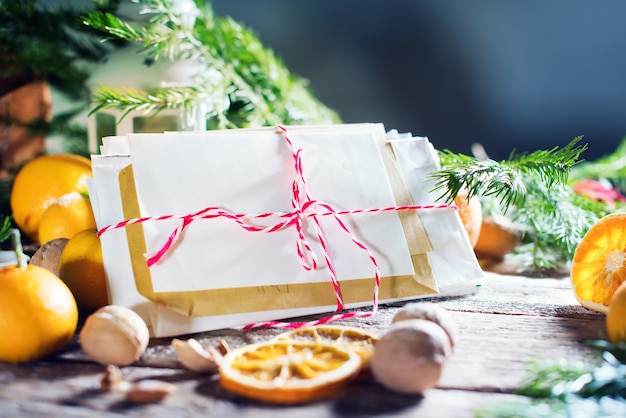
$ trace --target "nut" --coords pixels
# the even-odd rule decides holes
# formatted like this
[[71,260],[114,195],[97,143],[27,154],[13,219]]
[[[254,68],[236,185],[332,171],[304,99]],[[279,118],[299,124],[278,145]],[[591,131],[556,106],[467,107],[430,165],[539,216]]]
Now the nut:
[[158,380],[146,379],[131,384],[126,393],[126,400],[130,402],[139,404],[160,402],[166,397],[175,392],[176,390],[175,386],[167,382]]
[[128,382],[124,381],[122,372],[118,366],[112,365],[107,365],[104,373],[101,379],[100,384],[100,388],[102,391],[125,390],[128,388]]
[[185,341],[178,339],[173,339],[171,344],[177,354],[182,365],[189,370],[200,372],[217,372],[219,363],[224,356],[218,350],[212,347],[209,347],[205,350],[199,342],[192,338]]
[[91,314],[87,319],[80,333],[79,339],[82,349],[95,361],[107,365],[111,364],[121,366],[132,364],[145,352],[149,341],[149,332],[146,324],[140,316],[131,309],[114,305],[108,305]]
[[424,319],[409,319],[392,324],[388,330],[375,345],[374,351],[371,361],[371,369],[374,376],[383,386],[398,392],[410,394],[420,394],[425,390],[436,386],[441,375],[446,358],[451,349],[449,336],[439,325]]
[[433,303],[427,302],[417,302],[408,304],[401,308],[395,315],[392,320],[392,323],[412,319],[424,319],[433,322],[442,327],[447,334],[450,340],[450,345],[453,350],[458,338],[459,329],[456,323],[450,315],[448,311]]
[[31,258],[30,263],[44,268],[50,271],[59,277],[59,260],[62,252],[69,240],[66,238],[58,238],[46,242],[38,248]]

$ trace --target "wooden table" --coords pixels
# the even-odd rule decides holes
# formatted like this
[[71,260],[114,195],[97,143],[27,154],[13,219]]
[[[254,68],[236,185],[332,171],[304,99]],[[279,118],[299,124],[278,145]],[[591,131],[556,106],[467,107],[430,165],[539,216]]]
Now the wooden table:
[[[159,404],[140,405],[128,404],[121,394],[99,391],[103,367],[88,360],[75,340],[61,353],[54,358],[25,365],[0,364],[0,416],[33,416],[96,417],[100,416],[175,417],[196,416],[273,418],[288,417],[410,417],[473,417],[477,409],[521,398],[512,394],[526,376],[531,361],[539,359],[577,359],[593,363],[599,362],[597,351],[583,344],[583,340],[604,338],[604,315],[586,310],[574,300],[568,278],[533,278],[487,273],[475,293],[467,296],[438,300],[437,303],[449,310],[460,327],[460,336],[455,352],[449,360],[437,388],[428,391],[422,396],[407,396],[388,391],[372,380],[351,383],[346,390],[329,400],[298,406],[280,406],[260,403],[236,396],[221,389],[215,376],[193,373],[181,368],[170,346],[170,339],[153,339],[147,352],[136,365],[123,368],[126,380],[150,378],[164,380],[174,384],[178,390]],[[204,345],[223,337],[231,347],[271,338],[278,330],[222,330],[194,335]],[[400,305],[385,305],[374,318],[344,323],[384,331]]]

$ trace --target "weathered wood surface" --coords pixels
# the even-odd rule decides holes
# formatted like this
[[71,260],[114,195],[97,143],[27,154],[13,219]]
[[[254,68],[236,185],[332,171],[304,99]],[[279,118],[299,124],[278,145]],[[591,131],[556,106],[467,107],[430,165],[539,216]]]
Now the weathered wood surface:
[[[598,361],[597,352],[584,344],[584,340],[604,337],[604,315],[588,311],[575,301],[567,278],[537,279],[488,273],[475,294],[436,301],[449,310],[460,326],[460,335],[455,352],[448,362],[438,388],[427,391],[423,397],[400,395],[386,390],[371,379],[351,383],[346,390],[332,399],[300,406],[280,406],[264,404],[233,395],[221,389],[215,376],[192,373],[180,367],[167,339],[153,339],[145,356],[136,364],[123,369],[127,380],[150,378],[169,381],[176,386],[177,392],[160,403],[140,406],[126,403],[120,393],[106,393],[99,390],[103,367],[92,363],[81,351],[77,341],[73,341],[64,352],[54,358],[25,365],[0,364],[0,416],[44,416],[85,417],[111,416],[172,417],[198,416],[271,418],[290,417],[372,417],[381,416],[410,417],[472,417],[477,409],[520,398],[512,393],[525,378],[531,361],[539,359],[572,359],[594,363]],[[279,332],[275,330],[221,330],[194,335],[202,344],[214,344],[221,337],[232,347],[269,338]],[[381,306],[381,312],[371,319],[345,322],[383,331],[400,305]]]

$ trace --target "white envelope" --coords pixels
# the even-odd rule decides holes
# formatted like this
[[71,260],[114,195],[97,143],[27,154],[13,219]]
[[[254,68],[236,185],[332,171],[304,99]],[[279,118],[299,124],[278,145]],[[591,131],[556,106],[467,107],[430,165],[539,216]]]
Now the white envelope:
[[[294,225],[271,233],[247,231],[230,218],[195,219],[157,263],[148,268],[146,258],[159,252],[174,230],[181,225],[181,219],[153,220],[106,231],[101,236],[111,302],[134,308],[150,325],[153,336],[168,336],[332,311],[336,305],[325,255],[332,261],[346,308],[372,305],[375,267],[366,252],[351,240],[361,241],[379,265],[382,278],[380,293],[382,301],[403,300],[440,294],[443,282],[447,291],[466,292],[472,289],[471,281],[482,275],[454,209],[431,209],[418,211],[383,211],[340,215],[352,234],[343,230],[333,216],[318,216],[327,246],[327,254],[322,250],[312,216],[302,223],[319,266],[314,270],[305,270],[296,251],[297,232]],[[93,170],[90,193],[99,229],[134,218],[185,215],[213,206],[228,213],[250,215],[244,220],[257,226],[271,226],[282,220],[277,216],[256,219],[255,214],[292,213],[292,183],[296,177],[294,157],[283,135],[274,128],[184,133],[143,134],[106,138],[100,156],[92,156]],[[288,137],[301,152],[303,174],[312,200],[320,201],[338,211],[394,207],[419,201],[427,201],[430,194],[420,195],[426,186],[410,179],[406,184],[402,176],[423,176],[425,164],[417,164],[415,157],[394,159],[429,142],[425,139],[394,138],[390,148],[382,124],[360,124],[323,127],[287,127]],[[418,149],[420,157],[432,163],[433,159]],[[447,247],[460,252],[452,259]]]
[[[440,292],[439,296],[447,296],[462,295],[474,291],[478,285],[476,281],[484,276],[457,211],[453,210],[419,210],[419,216],[428,235],[433,251],[429,252],[428,256],[435,275]],[[400,136],[393,130],[387,136],[400,166],[409,191],[414,203],[420,205],[438,204],[439,193],[433,191],[435,180],[429,176],[440,169],[439,159],[435,149],[427,137]]]

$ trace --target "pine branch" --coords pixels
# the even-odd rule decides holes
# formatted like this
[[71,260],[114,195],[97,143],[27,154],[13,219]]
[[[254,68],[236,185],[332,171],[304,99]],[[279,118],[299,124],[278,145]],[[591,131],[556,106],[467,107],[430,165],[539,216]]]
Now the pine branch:
[[582,418],[597,417],[613,418],[626,416],[626,399],[604,397],[600,399],[588,398],[581,398],[576,396],[572,396],[565,400],[557,399],[543,399],[527,401],[522,400],[515,402],[509,402],[502,404],[498,404],[477,410],[475,414],[475,418],[571,418],[578,417]]
[[515,393],[536,398],[561,398],[572,393],[579,392],[584,384],[590,381],[593,368],[582,363],[564,360],[556,362],[548,361],[531,363],[531,368],[527,379]]
[[[611,417],[626,416],[626,365],[622,362],[626,347],[622,344],[615,345],[606,341],[599,340],[586,343],[602,349],[602,362],[597,366],[565,360],[557,361],[537,361],[532,363],[526,380],[515,393],[533,398],[531,402],[509,402],[478,410],[476,417],[552,417],[593,416]],[[622,360],[617,357],[615,353],[620,353]]]
[[7,215],[0,215],[0,242],[3,242],[9,239],[11,235],[12,221],[12,217]]
[[468,191],[468,198],[478,195],[497,197],[506,208],[517,201],[524,195],[526,188],[523,181],[523,173],[511,166],[504,163],[491,160],[480,160],[464,155],[455,155],[447,150],[440,153],[443,168],[432,175],[436,181],[434,190],[443,190],[444,194],[439,199],[450,203],[464,189]]
[[139,89],[129,88],[113,88],[105,86],[100,86],[97,90],[94,96],[99,105],[90,112],[94,113],[101,109],[114,109],[123,108],[128,112],[132,111],[147,112],[157,112],[168,109],[181,107],[182,108],[188,108],[193,105],[195,99],[199,93],[199,89],[192,87],[179,87],[161,88],[153,89],[148,91]]
[[578,145],[582,137],[576,137],[565,147],[517,155],[513,153],[506,161],[481,160],[468,156],[445,151],[440,153],[442,169],[433,174],[435,189],[443,192],[439,199],[451,202],[463,190],[467,190],[469,196],[480,196],[482,201],[494,202],[500,213],[507,214],[517,223],[526,227],[523,233],[523,245],[518,247],[512,258],[526,271],[538,274],[561,267],[571,259],[576,247],[586,232],[609,208],[604,204],[576,195],[568,186],[569,172],[578,162],[582,152],[586,149],[586,145]]
[[606,350],[602,352],[602,362],[597,366],[592,366],[564,361],[548,363],[534,363],[527,380],[516,393],[537,398],[547,398],[566,399],[572,395],[584,398],[599,398],[607,396],[623,399],[626,397],[626,364],[621,363],[610,351]]
[[[71,7],[54,7],[43,1],[37,0],[24,0],[20,1],[0,1],[0,78],[4,80],[2,94],[19,86],[10,82],[16,74],[29,74],[34,79],[46,81],[70,99],[87,101],[90,92],[86,84],[89,75],[85,62],[98,62],[104,59],[111,48],[102,44],[99,37],[95,37],[93,31],[82,24],[79,18],[81,12]],[[120,0],[98,0],[90,6],[100,12],[116,9]]]
[[147,47],[156,45],[163,41],[161,34],[141,28],[136,28],[112,13],[108,12],[92,12],[83,17],[83,24],[96,30],[109,33],[111,35],[102,40],[107,41],[121,39],[142,44]]
[[528,190],[522,203],[513,209],[511,217],[518,224],[526,226],[522,238],[524,245],[519,247],[512,258],[516,260],[518,264],[533,273],[557,269],[572,259],[576,248],[583,236],[594,223],[603,216],[611,211],[607,205],[576,194],[567,186],[553,186],[549,188],[545,183],[528,181]]
[[491,160],[482,160],[461,154],[455,154],[447,150],[441,152],[440,157],[442,169],[432,175],[436,182],[434,190],[444,190],[440,199],[451,203],[462,189],[467,189],[469,198],[475,195],[497,197],[505,210],[512,205],[519,205],[527,194],[527,183],[532,182],[543,183],[547,189],[555,185],[566,185],[569,172],[587,146],[577,146],[582,137],[577,137],[561,150],[557,147],[550,150],[540,150],[527,154],[517,155],[513,153],[508,159],[498,162]]
[[[242,51],[234,44],[221,48],[211,48],[212,43],[203,44],[186,28],[180,27],[170,28],[181,20],[176,19],[163,3],[158,1],[146,1],[146,13],[155,14],[149,26],[137,28],[113,14],[107,13],[91,13],[85,19],[85,24],[107,32],[112,36],[141,44],[146,50],[150,51],[155,60],[163,56],[171,60],[182,59],[190,59],[205,63],[208,68],[218,68],[228,84],[233,84],[233,92],[238,98],[251,103],[255,112],[261,113],[265,119],[273,119],[271,114],[267,113],[268,104],[258,99],[259,94],[254,91],[255,87],[243,80],[231,64],[225,59],[229,56],[223,51],[231,50]],[[135,94],[132,103],[133,108],[127,107],[123,101],[119,101],[119,107],[129,111],[142,104],[138,102],[143,97],[147,99],[143,103],[148,109],[152,104],[152,100],[146,95]],[[216,22],[207,22],[205,26],[213,28],[212,39],[217,39],[225,32],[224,28],[218,27]],[[112,94],[112,88],[105,91],[96,90],[95,100],[102,105],[102,101]],[[199,97],[194,94],[189,94],[186,98],[192,102],[199,102]],[[176,107],[175,103],[163,105],[170,108]],[[112,106],[113,102],[109,101],[106,106]],[[264,87],[260,84],[256,88],[261,89]],[[163,7],[147,7],[151,5]]]
[[[293,76],[271,50],[267,49],[252,32],[231,19],[214,16],[209,4],[196,3],[204,7],[196,10],[194,23],[189,22],[185,13],[177,10],[171,0],[142,0],[144,14],[150,17],[146,25],[133,25],[110,13],[90,13],[84,17],[84,23],[95,29],[102,30],[112,38],[119,38],[137,43],[154,59],[189,60],[204,66],[206,70],[198,74],[189,89],[185,93],[185,102],[190,106],[204,105],[220,126],[240,127],[284,123],[332,123],[340,121],[337,115],[316,99],[309,90],[306,80]],[[158,105],[149,94],[133,93],[132,103],[125,102],[120,96],[126,92],[103,88],[96,90],[95,101],[98,108],[116,108],[125,112],[139,108],[152,109],[179,107],[177,94],[168,95],[164,92],[159,93]]]

